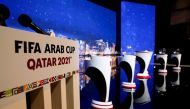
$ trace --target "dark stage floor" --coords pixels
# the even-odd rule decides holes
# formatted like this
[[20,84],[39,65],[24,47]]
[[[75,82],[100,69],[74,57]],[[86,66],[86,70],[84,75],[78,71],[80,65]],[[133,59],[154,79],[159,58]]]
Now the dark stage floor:
[[[165,80],[166,84],[165,87],[162,87],[164,83],[164,76],[162,75],[158,75],[157,69],[154,69],[154,78],[147,80],[147,86],[149,94],[150,95],[146,94],[146,96],[142,97],[142,93],[146,93],[146,91],[141,91],[141,96],[140,94],[141,97],[139,97],[139,93],[142,89],[141,85],[140,88],[132,95],[134,96],[133,98],[134,100],[131,105],[133,105],[133,107],[131,107],[128,105],[130,101],[122,103],[119,105],[118,109],[189,109],[190,107],[190,100],[189,102],[190,94],[190,68],[182,68],[180,72],[176,72],[172,71],[172,67],[169,67],[168,70]],[[138,98],[145,102],[140,102],[138,101],[139,99]],[[150,85],[149,82],[153,81],[152,82],[154,83]]]
[[[112,100],[114,107],[114,109],[189,109],[190,107],[190,100],[189,102],[190,94],[190,67],[183,67],[182,66],[181,71],[176,72],[178,71],[173,72],[172,67],[167,67],[168,73],[167,71],[167,75],[164,74],[159,74],[158,73],[158,69],[153,66],[148,66],[153,69],[151,73],[152,78],[148,79],[135,79],[135,82],[137,86],[136,90],[134,92],[130,92],[125,90],[120,86],[120,93],[118,94],[116,90],[117,86],[115,78],[111,80],[110,97],[109,97],[111,102]],[[91,81],[81,90],[81,109],[92,109],[91,106],[91,100],[94,99],[98,99],[98,95],[97,91],[95,87]],[[165,84],[165,87],[163,84],[165,79]],[[165,75],[165,78],[164,80],[164,76]]]

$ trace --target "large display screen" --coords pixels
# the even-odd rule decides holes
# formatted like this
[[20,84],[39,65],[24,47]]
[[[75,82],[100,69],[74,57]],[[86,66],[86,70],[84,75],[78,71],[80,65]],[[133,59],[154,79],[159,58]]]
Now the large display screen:
[[10,12],[10,16],[8,20],[7,21],[7,26],[10,27],[16,28],[29,31],[33,31],[29,28],[26,28],[21,26],[18,22],[17,20],[20,14],[26,14],[30,16],[35,24],[45,30],[52,29],[53,29],[56,34],[60,36],[61,35],[70,38],[74,39],[87,40],[92,40],[103,39],[110,42],[114,42],[115,44],[116,30],[116,16],[115,12],[95,4],[89,1],[85,0],[31,0],[1,0],[0,3],[5,5],[9,8]]
[[[121,50],[122,52],[126,52],[128,54],[135,54],[135,51],[142,51],[146,50],[154,52],[155,46],[155,6],[151,5],[137,3],[124,1],[122,2],[121,3]],[[134,82],[135,82],[137,86],[136,92],[138,92],[139,88],[139,84],[140,84],[136,77],[137,73],[139,73],[140,65],[139,63],[138,65],[138,61],[136,61],[135,72],[135,77]],[[151,77],[153,77],[154,68],[152,67],[154,66],[150,65],[154,63],[154,55],[153,55],[149,66],[148,71]],[[147,82],[150,94],[151,97],[152,95],[153,85],[154,78],[150,78]],[[121,68],[121,82],[124,81],[126,81],[128,78],[123,70]],[[121,102],[125,99],[124,98],[122,95],[120,98]],[[121,92],[121,94],[124,94],[124,92]],[[146,104],[149,105],[151,104]]]
[[122,51],[125,51],[129,53],[135,53],[133,52],[138,51],[145,50],[154,51],[155,43],[155,6],[142,4],[135,3],[129,2],[122,2],[121,5],[121,45]]
[[[17,20],[20,15],[22,14],[26,14],[31,17],[34,23],[44,30],[47,31],[51,28],[56,34],[56,36],[60,37],[64,37],[86,41],[88,43],[92,42],[96,40],[102,39],[109,42],[114,43],[116,42],[116,12],[113,11],[98,5],[86,0],[0,0],[0,4],[4,4],[5,5],[9,8],[10,12],[10,16],[7,20],[6,22],[8,27],[11,27],[19,29],[33,32],[34,31],[29,28],[27,28],[20,25]],[[88,86],[82,90],[81,88],[81,95],[80,93],[81,101],[81,109],[90,109],[91,107],[91,100],[94,99],[99,96],[95,86],[91,80]],[[81,77],[81,81],[82,83],[82,79]],[[81,82],[81,86],[82,88],[82,84]]]

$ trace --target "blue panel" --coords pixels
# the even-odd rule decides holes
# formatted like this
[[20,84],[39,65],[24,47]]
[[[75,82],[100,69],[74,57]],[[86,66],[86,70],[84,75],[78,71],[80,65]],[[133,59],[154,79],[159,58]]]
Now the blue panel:
[[[22,27],[18,22],[17,19],[18,18],[20,14],[26,14],[30,16],[35,24],[36,24],[40,27],[45,30],[49,29],[53,29],[57,36],[58,35],[62,35],[68,37],[68,38],[84,40],[90,42],[88,41],[93,41],[98,39],[102,39],[105,41],[116,43],[116,14],[115,12],[95,4],[86,0],[0,0],[0,4],[1,3],[5,5],[10,9],[11,15],[7,21],[7,26],[24,30],[31,31],[33,31],[29,28]],[[88,85],[81,91],[81,109],[91,109],[91,100],[94,99],[99,99],[99,94],[97,90],[92,81],[90,81]]]
[[[123,1],[122,3],[121,1],[121,50],[122,52],[126,52],[129,54],[134,54],[135,51],[139,51],[144,50],[153,51],[154,53],[155,43],[155,6],[142,4],[135,3]],[[139,89],[139,80],[136,79],[136,75],[139,71],[140,67],[137,61],[135,68],[135,77],[134,81],[136,82],[137,87],[136,91],[140,90]],[[150,78],[152,79],[148,80],[148,86],[150,94],[150,96],[152,96],[153,84],[154,78]],[[121,69],[121,82],[127,80],[127,78]],[[154,77],[153,76],[153,66],[149,66],[149,69],[148,69],[150,76]],[[150,63],[153,63],[154,61],[153,55]],[[149,102],[146,106],[150,107],[151,105]],[[121,98],[121,103],[124,97],[122,95]]]
[[154,51],[155,43],[155,6],[149,5],[140,4],[128,2],[122,2],[121,5],[121,45],[122,51],[126,51],[130,53],[133,53],[134,51],[147,50]]
[[53,29],[57,35],[61,34],[70,38],[76,39],[87,40],[93,40],[102,38],[102,39],[110,41],[115,43],[116,31],[116,17],[115,12],[97,5],[90,2],[86,0],[1,0],[0,3],[4,4],[5,5],[10,9],[11,13],[11,15],[8,20],[7,25],[7,26],[26,30],[31,31],[30,29],[27,29],[19,25],[17,19],[19,15],[24,13],[29,15],[37,25],[43,29]]

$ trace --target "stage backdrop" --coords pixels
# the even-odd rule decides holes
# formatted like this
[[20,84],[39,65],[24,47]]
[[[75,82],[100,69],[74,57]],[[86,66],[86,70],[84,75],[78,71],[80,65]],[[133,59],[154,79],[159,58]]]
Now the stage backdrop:
[[[154,53],[155,43],[155,6],[151,5],[142,4],[124,1],[122,2],[121,3],[121,51],[125,51],[129,54],[134,54],[135,51],[139,51],[144,50],[153,51]],[[139,65],[137,61],[136,62],[135,77],[135,81],[137,84],[137,90],[135,91],[138,91],[139,86],[139,82],[136,78],[136,75],[139,71]],[[152,95],[153,86],[152,88],[153,80],[155,78],[150,78],[152,79],[148,80],[148,84],[150,95]],[[122,69],[121,71],[121,82],[127,80],[127,78]],[[153,67],[151,66],[150,65],[148,70],[150,75],[153,77]],[[151,63],[155,62],[154,61],[154,56],[152,56]],[[124,100],[125,96],[121,96],[121,102]],[[121,94],[124,93],[123,91]],[[149,104],[148,104],[146,105],[151,105]]]
[[20,14],[26,14],[28,15],[32,18],[33,22],[43,29],[47,30],[48,29],[53,29],[56,33],[56,35],[62,35],[73,39],[90,40],[96,40],[101,38],[110,42],[115,42],[116,34],[116,14],[115,12],[95,4],[89,1],[85,0],[31,0],[1,0],[0,3],[6,5],[10,10],[11,15],[10,16],[7,23],[7,26],[10,27],[18,28],[24,30],[31,31],[31,29],[22,27],[18,22],[17,19],[18,18]]
[[[11,15],[7,21],[7,26],[28,31],[34,31],[29,28],[26,28],[20,25],[17,20],[20,14],[26,14],[30,16],[32,18],[33,22],[44,30],[53,29],[57,36],[62,37],[66,37],[74,39],[83,40],[88,42],[93,41],[98,39],[102,39],[105,41],[111,42],[115,43],[116,37],[116,14],[115,12],[86,0],[0,0],[0,3],[6,5],[10,10]],[[82,90],[81,91],[81,109],[90,109],[91,107],[91,101],[92,97],[94,99],[99,97],[95,87],[92,81],[90,81],[90,83]]]

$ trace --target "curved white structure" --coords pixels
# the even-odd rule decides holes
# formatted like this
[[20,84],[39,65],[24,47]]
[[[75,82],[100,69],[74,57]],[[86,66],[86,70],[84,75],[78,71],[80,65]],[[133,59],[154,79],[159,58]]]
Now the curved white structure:
[[176,58],[177,60],[177,64],[176,65],[178,66],[173,67],[173,70],[174,72],[180,70],[181,69],[180,65],[181,61],[181,56],[183,56],[179,53],[175,54],[171,54],[171,59],[172,59]]
[[91,104],[93,108],[94,109],[113,109],[113,107],[112,102],[102,102],[94,100],[92,100],[92,104]]
[[123,91],[128,92],[135,92],[136,89],[134,88],[123,88]]
[[133,92],[130,92],[131,96],[131,100],[130,105],[128,109],[134,109],[134,107],[133,102],[134,104]]
[[168,55],[166,54],[157,54],[156,56],[156,60],[161,59],[164,61],[164,68],[163,69],[159,69],[158,72],[167,72],[166,65],[167,67],[167,61]]
[[[139,61],[141,69],[142,69],[141,72],[140,71],[137,75],[137,78],[142,78],[140,79],[146,78],[150,78],[148,71],[148,69],[150,62],[153,52],[151,51],[137,51],[135,55],[137,56],[136,59],[137,57],[137,61]],[[145,68],[142,68],[143,67]]]
[[126,106],[121,108],[124,109],[122,108],[130,109],[134,109],[134,103],[133,105],[134,101],[134,95],[133,97],[134,93],[135,92],[131,91],[126,90],[128,91],[124,90],[125,91],[127,92],[127,96],[125,101],[124,102],[124,103],[129,105],[124,105]]
[[129,77],[127,78],[131,81],[126,82],[122,82],[122,84],[123,88],[130,89],[135,89],[136,88],[136,84],[134,82],[134,74],[135,66],[136,56],[132,55],[125,55],[121,57],[119,57],[119,63],[124,62],[125,62],[130,66],[122,66],[125,67],[129,67],[130,70],[128,70],[130,71],[125,73],[131,73],[131,77],[129,79]]
[[[113,109],[113,107],[112,102],[108,102],[109,98],[110,83],[111,75],[111,57],[109,56],[99,56],[93,55],[91,60],[88,60],[87,63],[87,70],[90,67],[98,69],[100,72],[98,73],[101,73],[105,81],[106,93],[105,97],[105,101],[98,101],[92,100],[92,105],[93,109]],[[90,71],[89,73],[91,73]],[[92,73],[94,73],[93,71]]]
[[180,75],[181,69],[177,69],[172,72],[173,73],[177,73],[177,79],[174,81],[170,83],[174,86],[179,85],[180,85]]
[[181,71],[181,67],[172,67],[174,73],[175,72],[180,72]]
[[135,103],[144,104],[149,103],[151,100],[148,88],[147,84],[147,80],[149,79],[139,79],[140,83],[140,85],[143,85],[143,88],[138,90],[140,91],[136,93],[140,93],[143,92],[140,97],[136,98],[135,99]]
[[163,80],[163,84],[160,85],[162,86],[155,85],[157,86],[155,86],[157,91],[164,92],[166,92],[166,80],[167,72],[158,72],[158,76],[165,78]]

